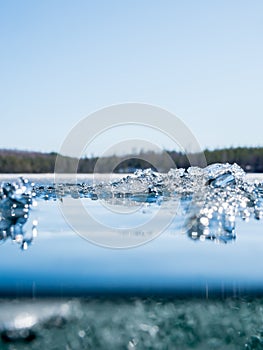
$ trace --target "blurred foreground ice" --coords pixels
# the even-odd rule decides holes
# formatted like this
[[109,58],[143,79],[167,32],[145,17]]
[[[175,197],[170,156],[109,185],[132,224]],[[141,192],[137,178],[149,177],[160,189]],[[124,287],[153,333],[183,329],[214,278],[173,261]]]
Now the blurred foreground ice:
[[28,221],[30,208],[36,205],[34,198],[35,194],[32,188],[32,184],[30,184],[28,180],[21,178],[15,182],[9,183],[2,183],[0,190],[0,240],[3,241],[9,237],[20,245],[21,249],[26,250],[29,245],[37,234],[37,220],[32,221],[32,232],[25,232],[23,229],[24,224]]
[[246,299],[233,298],[223,299],[205,299],[133,298],[107,299],[101,298],[66,300],[56,301],[47,299],[41,300],[1,300],[0,305],[0,349],[13,350],[27,349],[32,350],[47,349],[51,350],[64,349],[125,349],[129,350],[136,349],[140,350],[147,349],[225,349],[229,350],[242,349],[262,349],[263,343],[262,321],[263,313],[262,308],[263,302],[262,298]]

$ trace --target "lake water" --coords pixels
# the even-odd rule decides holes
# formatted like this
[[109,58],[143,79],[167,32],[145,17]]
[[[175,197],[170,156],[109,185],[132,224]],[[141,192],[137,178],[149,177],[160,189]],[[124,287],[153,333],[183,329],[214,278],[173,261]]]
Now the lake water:
[[[180,197],[171,195],[175,190],[171,185],[170,178],[177,179],[178,173],[170,175],[169,181],[165,178],[153,178],[151,174],[140,174],[131,180],[120,183],[121,177],[116,175],[115,183],[112,178],[110,189],[108,176],[93,177],[89,175],[78,176],[79,187],[73,186],[69,176],[59,177],[57,184],[65,184],[55,188],[53,175],[24,175],[35,183],[34,189],[36,206],[31,207],[27,221],[22,226],[24,237],[29,237],[24,245],[20,233],[16,233],[16,227],[10,231],[16,238],[12,240],[7,234],[2,240],[0,274],[0,313],[1,349],[31,349],[164,349],[263,349],[263,253],[263,234],[260,207],[262,175],[250,175],[241,180],[236,169],[232,172],[227,169],[209,182],[211,187],[202,195],[196,193],[196,186],[200,183],[199,174],[194,168],[191,175],[180,175],[181,186],[192,186],[194,191],[184,190]],[[19,175],[1,175],[1,181],[15,181]],[[259,185],[252,189],[246,184],[255,182]],[[252,197],[256,204],[252,207]]]

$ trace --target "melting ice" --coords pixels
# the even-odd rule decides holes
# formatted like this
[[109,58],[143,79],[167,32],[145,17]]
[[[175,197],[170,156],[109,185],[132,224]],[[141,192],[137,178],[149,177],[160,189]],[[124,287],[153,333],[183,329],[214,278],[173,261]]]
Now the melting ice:
[[19,244],[22,250],[26,250],[31,243],[33,239],[37,234],[37,221],[33,219],[31,232],[26,232],[22,229],[29,217],[29,211],[32,206],[36,205],[34,198],[35,193],[32,189],[32,184],[21,178],[17,182],[9,183],[2,183],[0,189],[0,240],[3,241],[10,237],[15,242]]
[[[33,198],[40,200],[54,200],[58,199],[62,201],[64,197],[69,196],[73,198],[86,198],[92,200],[104,200],[116,205],[134,205],[143,202],[153,205],[174,205],[175,201],[180,202],[181,216],[186,217],[185,226],[187,234],[192,240],[213,240],[227,243],[235,239],[236,235],[235,228],[237,216],[248,222],[252,217],[258,220],[263,217],[263,183],[253,183],[245,181],[245,172],[236,164],[211,164],[203,169],[196,167],[191,167],[187,169],[172,169],[166,174],[160,174],[149,169],[143,170],[138,170],[133,174],[116,181],[96,184],[92,186],[85,183],[80,184],[62,183],[46,186],[38,184],[33,186],[26,181],[21,179],[16,183],[4,183],[1,187],[0,200],[0,211],[1,215],[0,228],[0,240],[9,237],[21,244],[22,248],[26,248],[32,241],[34,234],[26,236],[23,230],[23,224],[27,221]],[[36,232],[36,228],[33,224],[32,233]]]

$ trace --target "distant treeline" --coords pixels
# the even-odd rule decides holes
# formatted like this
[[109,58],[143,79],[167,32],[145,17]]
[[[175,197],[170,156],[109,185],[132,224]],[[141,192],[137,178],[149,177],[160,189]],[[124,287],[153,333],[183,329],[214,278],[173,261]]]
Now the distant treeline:
[[[171,166],[171,158],[177,168],[181,167],[186,168],[190,166],[189,161],[186,155],[180,152],[172,151],[168,151],[161,153],[156,153],[149,151],[138,154],[129,155],[124,157],[118,156],[112,156],[105,158],[99,158],[97,157],[80,159],[78,165],[78,173],[91,173],[95,171],[103,173],[110,172],[132,172],[138,169],[143,169],[151,167],[165,172],[169,170]],[[57,156],[56,152],[48,153],[32,152],[12,150],[0,150],[0,173],[50,173],[54,172],[55,164]],[[204,153],[208,164],[215,163],[223,163],[227,162],[232,163],[236,163],[242,167],[247,172],[263,172],[263,147],[251,148],[240,147],[238,148],[231,148],[212,150],[205,150]],[[71,168],[72,158],[67,157],[63,157],[63,161],[64,167],[63,172],[72,172]]]

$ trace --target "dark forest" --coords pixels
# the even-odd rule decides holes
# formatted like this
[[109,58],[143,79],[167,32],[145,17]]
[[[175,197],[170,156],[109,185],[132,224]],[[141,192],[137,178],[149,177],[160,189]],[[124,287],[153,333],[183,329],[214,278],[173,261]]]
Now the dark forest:
[[[190,166],[189,161],[186,155],[180,152],[172,151],[167,151],[162,153],[146,152],[142,152],[138,154],[132,154],[125,157],[115,156],[111,156],[106,158],[100,159],[100,166],[96,168],[97,157],[89,158],[80,158],[78,165],[78,173],[91,173],[95,170],[102,173],[111,172],[111,171],[123,173],[133,172],[137,169],[153,168],[163,172],[169,171],[171,163],[167,161],[167,154],[173,161],[176,168],[187,168]],[[56,152],[46,153],[12,150],[0,150],[0,173],[53,173],[57,156]],[[229,148],[213,150],[205,150],[204,152],[208,165],[214,163],[236,163],[243,168],[246,172],[263,173],[263,147],[251,148],[240,147],[238,148]],[[70,157],[64,157],[65,164],[70,163]]]

